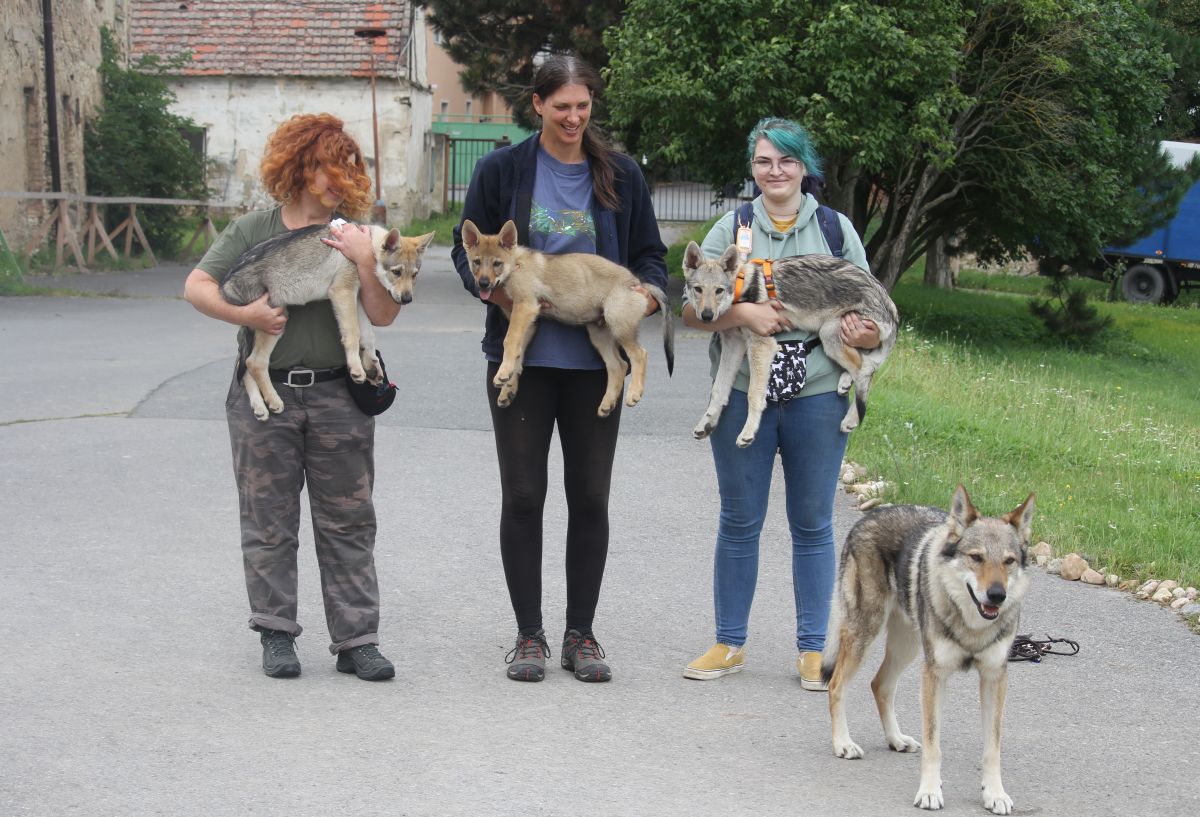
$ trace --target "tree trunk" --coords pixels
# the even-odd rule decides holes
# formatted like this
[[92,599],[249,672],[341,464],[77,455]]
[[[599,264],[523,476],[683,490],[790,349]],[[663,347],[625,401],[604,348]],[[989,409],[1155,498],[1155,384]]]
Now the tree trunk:
[[924,276],[924,285],[952,291],[954,283],[945,237],[939,236],[929,244],[926,255],[926,262]]

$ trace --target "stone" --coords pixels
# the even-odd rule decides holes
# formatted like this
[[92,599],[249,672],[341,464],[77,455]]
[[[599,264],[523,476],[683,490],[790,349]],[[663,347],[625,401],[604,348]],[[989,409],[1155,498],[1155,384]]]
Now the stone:
[[1155,592],[1159,584],[1158,580],[1148,580],[1138,588],[1139,594],[1143,592],[1147,594],[1147,597]]
[[1161,589],[1174,590],[1179,586],[1177,581],[1171,580],[1161,581],[1157,589]]
[[1180,597],[1173,600],[1170,605],[1171,609],[1176,610],[1180,610],[1189,604],[1189,600],[1184,597]]
[[1127,580],[1119,583],[1118,588],[1123,591],[1135,591],[1137,587],[1137,582],[1133,580]]
[[1109,573],[1105,577],[1105,582],[1108,587],[1117,587],[1124,583],[1121,583],[1118,575]]
[[1071,553],[1063,557],[1060,572],[1062,578],[1072,581],[1079,580],[1083,574],[1089,567],[1086,560],[1076,553]]
[[1049,561],[1046,566],[1047,573],[1056,575],[1061,573],[1062,559],[1056,558]]
[[1153,593],[1150,598],[1152,600],[1161,604],[1166,604],[1173,600],[1173,597],[1170,590],[1161,587]]
[[1038,565],[1043,565],[1053,557],[1053,550],[1050,544],[1044,541],[1040,541],[1030,550],[1030,554]]
[[1081,575],[1080,580],[1085,583],[1093,585],[1105,585],[1105,578],[1103,574],[1091,568],[1087,568]]
[[1197,598],[1198,594],[1197,588],[1193,587],[1188,587],[1185,592],[1185,596],[1190,600],[1194,600]]
[[1171,591],[1174,599],[1186,598],[1186,591],[1184,588],[1176,587]]
[[1200,615],[1200,603],[1191,603],[1181,608],[1180,612],[1185,615],[1189,616],[1196,615]]

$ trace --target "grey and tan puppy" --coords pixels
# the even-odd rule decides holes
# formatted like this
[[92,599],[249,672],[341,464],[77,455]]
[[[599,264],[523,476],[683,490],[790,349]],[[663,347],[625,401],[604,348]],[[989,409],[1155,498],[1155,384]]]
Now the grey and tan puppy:
[[[329,234],[329,225],[314,225],[276,236],[243,253],[224,277],[219,289],[229,303],[245,305],[268,293],[271,306],[298,305],[329,298],[336,317],[350,375],[357,382],[379,378],[373,330],[358,300],[359,282],[357,267],[338,250],[319,240]],[[415,238],[402,237],[398,231],[371,225],[370,232],[376,260],[375,275],[396,303],[406,304],[412,301],[414,281],[420,269],[422,256],[434,237],[434,232]],[[258,331],[243,330],[238,339],[247,370],[243,380],[254,415],[262,421],[284,409],[283,404],[268,375],[269,358],[280,336]]]
[[[844,370],[839,381],[838,394],[846,394],[853,384],[856,396],[840,426],[843,433],[855,429],[865,414],[872,376],[889,354],[896,340],[898,313],[887,292],[873,275],[842,259],[816,254],[781,258],[771,263],[775,297],[783,307],[782,316],[797,329],[817,333],[827,356]],[[749,355],[748,418],[736,442],[739,447],[749,446],[755,438],[766,402],[765,394],[771,363],[779,347],[775,340],[739,327],[721,332],[722,353],[707,409],[693,433],[698,440],[707,436],[718,423],[744,355]],[[696,242],[689,242],[682,260],[688,298],[697,317],[706,322],[716,321],[732,307],[741,278],[739,301],[762,303],[770,299],[762,265],[752,260],[739,264],[736,245],[730,245],[718,260],[706,260]],[[860,350],[841,343],[840,319],[850,311],[876,322],[880,336],[879,346],[871,350]]]
[[846,688],[881,629],[886,631],[885,656],[871,684],[887,744],[897,752],[914,752],[922,745],[901,732],[893,706],[898,677],[920,651],[924,656],[921,690],[924,745],[919,786],[914,805],[924,809],[942,809],[940,701],[950,674],[974,667],[979,671],[983,734],[982,787],[983,805],[995,814],[1010,815],[1013,805],[1001,781],[1001,724],[1007,685],[1007,663],[1028,581],[1025,571],[1034,505],[1033,494],[1012,511],[997,518],[980,516],[961,484],[954,493],[950,511],[921,506],[889,506],[869,512],[852,528],[842,552],[821,673],[828,684],[833,753],[840,758],[860,759],[864,752],[849,736],[844,707]]
[[568,324],[585,325],[591,341],[605,363],[608,377],[607,388],[597,412],[601,418],[610,415],[620,397],[627,368],[619,353],[623,349],[632,367],[632,379],[625,402],[629,407],[639,402],[644,393],[647,353],[638,341],[638,330],[646,308],[646,298],[633,287],[640,286],[657,301],[663,316],[664,347],[669,374],[673,372],[673,314],[664,291],[639,279],[627,269],[598,255],[587,253],[547,254],[517,245],[517,225],[509,219],[496,235],[483,235],[471,220],[464,220],[461,231],[463,243],[481,299],[487,301],[495,288],[502,286],[513,301],[503,346],[505,354],[492,384],[501,390],[496,403],[501,407],[509,406],[516,395],[526,349],[536,331],[537,319],[543,314]]

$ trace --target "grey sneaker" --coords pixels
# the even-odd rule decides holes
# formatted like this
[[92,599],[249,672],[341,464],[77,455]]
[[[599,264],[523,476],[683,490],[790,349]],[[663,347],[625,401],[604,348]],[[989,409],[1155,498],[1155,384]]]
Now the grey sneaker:
[[561,666],[565,669],[573,672],[577,679],[586,682],[606,682],[611,680],[611,669],[602,659],[606,656],[602,648],[591,633],[583,634],[573,629],[566,632],[561,653]]
[[298,677],[301,673],[301,666],[296,653],[294,644],[295,638],[292,634],[281,631],[265,629],[260,631],[260,639],[263,649],[262,665],[264,673],[269,677],[278,678]]
[[507,675],[511,680],[534,682],[543,681],[545,673],[545,660],[550,654],[544,631],[540,629],[531,635],[518,634],[514,648],[506,655],[505,660],[508,665]]
[[393,678],[395,674],[394,665],[380,653],[376,645],[367,644],[345,650],[338,653],[336,667],[339,672],[356,674],[360,679],[371,681],[385,680]]

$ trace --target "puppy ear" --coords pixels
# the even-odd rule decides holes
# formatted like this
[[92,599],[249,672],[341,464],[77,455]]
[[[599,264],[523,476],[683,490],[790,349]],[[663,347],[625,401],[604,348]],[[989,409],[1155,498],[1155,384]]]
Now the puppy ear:
[[1035,495],[1031,493],[1024,502],[1015,509],[1002,517],[1004,521],[1013,526],[1017,531],[1023,547],[1029,544],[1031,533],[1031,522],[1034,510],[1034,499]]
[[510,250],[517,245],[517,228],[514,222],[510,218],[503,226],[500,231],[499,236],[501,247],[506,250]]
[[695,241],[690,241],[685,249],[683,256],[683,268],[685,273],[696,269],[703,262],[703,257],[700,249]]
[[951,536],[956,539],[961,537],[965,531],[978,517],[978,513],[971,501],[964,486],[960,482],[954,494],[948,520]]
[[398,246],[401,235],[398,229],[392,229],[386,235],[383,246],[384,251],[391,252]]
[[740,265],[737,246],[732,243],[722,255],[720,259],[720,263],[727,273],[731,275],[735,274]]
[[468,248],[475,248],[479,243],[480,234],[476,226],[471,220],[467,219],[462,222],[460,231],[463,245]]
[[417,246],[418,252],[422,252],[431,245],[436,235],[436,232],[431,232],[417,238],[419,242]]

